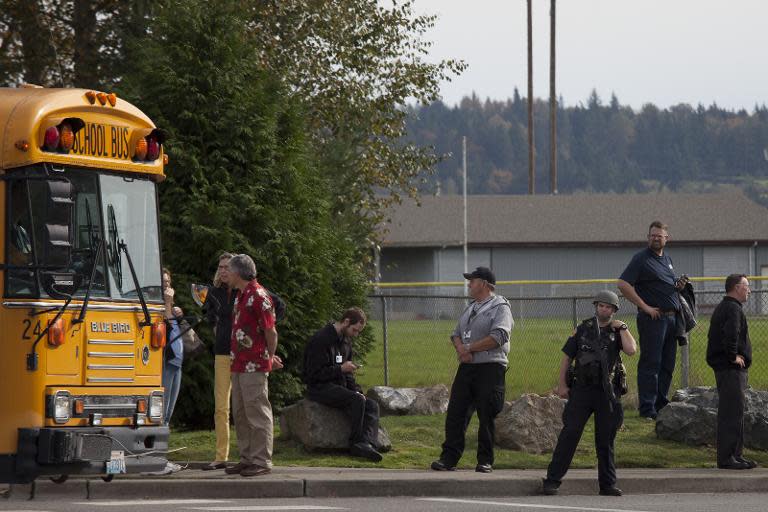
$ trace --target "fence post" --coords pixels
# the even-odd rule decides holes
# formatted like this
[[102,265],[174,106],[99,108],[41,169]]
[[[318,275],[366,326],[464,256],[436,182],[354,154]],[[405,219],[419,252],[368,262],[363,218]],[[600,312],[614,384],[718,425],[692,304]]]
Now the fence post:
[[382,313],[383,341],[383,354],[384,376],[384,385],[389,386],[388,357],[388,324],[386,302],[386,298],[382,295],[381,297]]
[[573,328],[575,329],[577,326],[577,299],[576,297],[572,297],[572,318]]
[[681,388],[685,389],[689,387],[690,356],[689,344],[681,346]]

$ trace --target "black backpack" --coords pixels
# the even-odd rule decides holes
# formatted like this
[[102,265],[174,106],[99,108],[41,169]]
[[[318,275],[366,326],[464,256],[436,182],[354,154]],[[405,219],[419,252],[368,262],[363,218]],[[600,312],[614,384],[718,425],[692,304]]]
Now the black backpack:
[[280,296],[269,290],[267,290],[268,293],[273,306],[276,320],[276,322],[280,322],[285,318],[286,314],[287,306],[284,300]]

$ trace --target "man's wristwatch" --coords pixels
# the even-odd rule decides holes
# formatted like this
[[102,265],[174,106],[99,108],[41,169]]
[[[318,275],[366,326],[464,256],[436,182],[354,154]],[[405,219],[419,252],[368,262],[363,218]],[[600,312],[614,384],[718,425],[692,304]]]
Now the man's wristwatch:
[[623,323],[616,329],[617,331],[628,330],[628,327],[626,323]]

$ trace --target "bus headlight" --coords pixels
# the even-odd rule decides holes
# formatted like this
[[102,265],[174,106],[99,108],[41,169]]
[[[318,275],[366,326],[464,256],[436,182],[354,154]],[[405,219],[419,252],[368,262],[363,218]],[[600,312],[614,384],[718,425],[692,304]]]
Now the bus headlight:
[[153,391],[149,398],[149,412],[148,417],[154,422],[159,422],[162,420],[164,407],[163,406],[163,393],[159,391]]
[[68,422],[71,416],[72,404],[72,397],[68,391],[56,391],[53,401],[53,417],[55,422],[60,424]]

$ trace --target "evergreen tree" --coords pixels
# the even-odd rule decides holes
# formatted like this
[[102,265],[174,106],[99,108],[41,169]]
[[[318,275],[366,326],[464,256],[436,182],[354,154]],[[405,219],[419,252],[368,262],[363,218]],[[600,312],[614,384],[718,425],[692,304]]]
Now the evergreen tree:
[[[161,184],[161,220],[164,258],[179,289],[213,274],[217,255],[224,250],[247,253],[255,259],[261,283],[281,295],[288,304],[288,318],[279,325],[279,352],[288,367],[271,375],[271,399],[278,405],[299,396],[301,388],[299,379],[303,347],[308,336],[348,305],[364,305],[367,290],[359,250],[346,233],[334,228],[331,206],[344,191],[330,187],[311,164],[313,159],[299,102],[253,58],[246,21],[239,15],[239,2],[232,0],[171,0],[158,5],[151,33],[135,43],[131,68],[126,71],[121,92],[141,106],[159,126],[169,130],[167,181]],[[212,420],[211,361],[202,358],[185,364],[185,378],[175,420],[191,425]],[[356,346],[364,355],[371,339],[365,335]],[[184,303],[187,312],[194,307]]]

